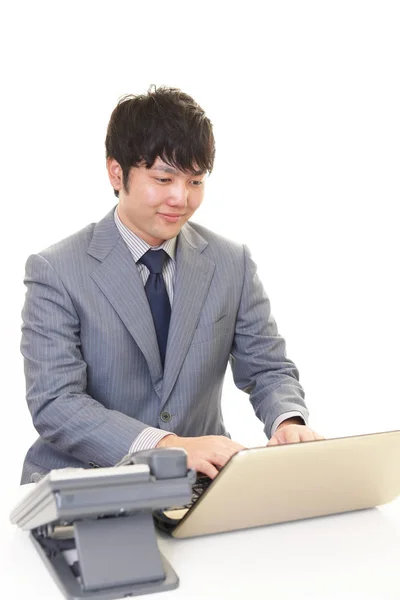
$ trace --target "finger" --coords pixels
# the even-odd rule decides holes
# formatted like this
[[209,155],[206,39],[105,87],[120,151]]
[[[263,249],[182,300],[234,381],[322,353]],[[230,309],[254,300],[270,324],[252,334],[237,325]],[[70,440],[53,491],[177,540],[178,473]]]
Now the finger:
[[234,451],[235,452],[241,451],[242,450],[247,449],[246,447],[239,443],[235,442],[231,442],[232,448]]
[[226,440],[222,441],[217,444],[217,447],[219,447],[225,451],[223,452],[229,452],[230,456],[232,456],[232,454],[236,454],[236,452],[239,452],[246,449],[242,444],[238,444],[237,442],[232,442],[232,440]]
[[282,428],[280,432],[279,431],[278,442],[281,444],[294,443],[298,443],[301,441],[300,434],[297,428],[293,429],[289,427],[284,427],[286,428]]
[[224,436],[219,436],[218,443],[222,442],[225,450],[230,450],[231,454],[235,453],[244,449],[246,449],[246,447],[241,444],[230,439]]
[[304,430],[300,430],[299,435],[301,443],[302,442],[315,441],[315,432],[310,429],[305,427]]
[[208,459],[211,463],[221,468],[221,467],[226,466],[225,465],[236,452],[231,453],[221,452],[214,452]]
[[205,460],[203,460],[194,465],[194,467],[197,471],[202,473],[213,479],[218,475],[219,471],[209,462]]
[[275,436],[273,436],[269,441],[267,444],[267,446],[271,446],[278,445],[279,443]]
[[321,440],[325,439],[325,438],[313,430],[309,428],[305,428],[304,431],[300,432],[301,437],[301,441],[312,441]]

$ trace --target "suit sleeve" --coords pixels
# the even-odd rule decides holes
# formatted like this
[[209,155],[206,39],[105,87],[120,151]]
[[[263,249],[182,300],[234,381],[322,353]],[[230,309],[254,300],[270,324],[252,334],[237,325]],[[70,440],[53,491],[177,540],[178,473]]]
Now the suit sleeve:
[[294,363],[286,357],[285,341],[278,333],[276,323],[271,314],[270,303],[257,274],[255,264],[251,257],[248,249],[244,245],[244,273],[243,286],[236,323],[230,361],[236,387],[250,394],[250,400],[257,416],[265,425],[264,429],[267,437],[271,437],[271,429],[277,418],[284,413],[295,411],[300,414],[307,424],[308,414],[304,400],[304,392],[299,382],[299,375]]
[[86,393],[87,379],[87,366],[81,354],[79,317],[71,299],[57,273],[49,262],[41,255],[32,255],[27,261],[25,282],[27,290],[22,316],[23,320],[21,350],[24,357],[27,402],[32,415],[33,423],[42,439],[87,464],[93,462],[101,466],[110,466],[119,461],[128,451],[133,440],[148,426],[117,411],[107,409],[94,398]]

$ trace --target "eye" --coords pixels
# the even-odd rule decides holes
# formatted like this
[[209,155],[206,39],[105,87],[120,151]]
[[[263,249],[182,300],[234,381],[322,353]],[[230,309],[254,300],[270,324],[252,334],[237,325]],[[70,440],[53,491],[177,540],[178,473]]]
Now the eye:
[[204,180],[193,180],[191,183],[196,187],[198,187],[202,186],[204,182],[202,181]]
[[167,183],[171,181],[170,178],[155,178],[159,183],[163,184]]

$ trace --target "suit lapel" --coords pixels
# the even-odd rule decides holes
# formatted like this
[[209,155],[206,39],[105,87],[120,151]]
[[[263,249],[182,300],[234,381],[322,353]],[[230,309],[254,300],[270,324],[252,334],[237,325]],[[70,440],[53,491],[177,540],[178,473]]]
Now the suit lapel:
[[208,243],[187,223],[182,229],[178,239],[176,262],[176,276],[174,288],[174,298],[172,308],[167,348],[162,395],[162,404],[166,402],[174,386],[190,346],[209,288],[215,268],[215,263],[201,254]]
[[141,350],[147,361],[153,385],[157,393],[161,395],[163,373],[153,321],[143,284],[132,256],[130,252],[120,235],[114,221],[114,208],[95,228],[92,240],[88,250],[90,255],[101,261],[99,265],[93,272],[91,276],[119,316]]

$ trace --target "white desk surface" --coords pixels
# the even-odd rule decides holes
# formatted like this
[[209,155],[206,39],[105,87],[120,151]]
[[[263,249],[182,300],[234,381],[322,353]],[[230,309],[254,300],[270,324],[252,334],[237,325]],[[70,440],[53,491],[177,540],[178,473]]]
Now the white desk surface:
[[[200,599],[249,600],[315,600],[400,600],[400,497],[392,503],[373,509],[241,531],[176,541],[160,533],[158,546],[168,559],[180,578],[180,585],[176,590],[148,595],[153,600],[196,600]],[[29,538],[28,534],[9,522],[8,515],[15,504],[28,492],[30,485],[12,490],[2,490],[2,507],[10,509],[1,518],[0,543],[1,599],[11,600],[63,600],[62,595]]]

